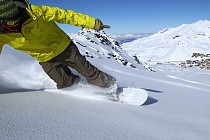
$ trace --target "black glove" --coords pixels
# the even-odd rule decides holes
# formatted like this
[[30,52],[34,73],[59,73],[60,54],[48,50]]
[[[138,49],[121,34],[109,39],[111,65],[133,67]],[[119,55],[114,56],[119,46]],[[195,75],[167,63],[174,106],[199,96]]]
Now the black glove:
[[110,28],[110,26],[108,25],[103,25],[103,23],[98,19],[96,19],[95,22],[94,30],[99,31],[104,29],[105,28]]

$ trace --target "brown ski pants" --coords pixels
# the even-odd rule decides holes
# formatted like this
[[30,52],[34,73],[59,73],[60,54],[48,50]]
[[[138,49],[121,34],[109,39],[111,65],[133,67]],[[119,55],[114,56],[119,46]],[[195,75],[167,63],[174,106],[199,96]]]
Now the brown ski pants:
[[87,79],[87,81],[91,84],[93,84],[102,87],[106,87],[106,88],[111,86],[115,83],[116,79],[111,76],[101,71],[96,67],[92,65],[89,61],[87,61],[85,57],[81,55],[76,45],[71,41],[70,45],[60,54],[54,58],[47,62],[40,62],[40,64],[47,75],[57,83],[57,88],[64,88],[73,85],[76,77],[71,71],[68,67],[68,66],[74,69]]

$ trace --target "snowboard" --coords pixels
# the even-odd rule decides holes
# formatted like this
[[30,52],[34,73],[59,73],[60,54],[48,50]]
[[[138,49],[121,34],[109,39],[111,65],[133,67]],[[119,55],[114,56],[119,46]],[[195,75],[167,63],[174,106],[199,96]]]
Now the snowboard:
[[148,97],[148,93],[144,89],[133,87],[116,87],[109,89],[101,88],[93,85],[87,84],[77,84],[79,85],[74,85],[70,87],[62,89],[45,89],[46,92],[50,92],[64,94],[76,97],[89,99],[115,102],[118,103],[127,104],[139,106],[143,105],[146,101]]
[[[148,95],[147,91],[143,89],[134,87],[118,87],[117,90],[115,97],[116,98],[116,102],[127,104],[140,106],[144,104],[147,101]],[[115,101],[115,98],[114,100],[112,101]]]

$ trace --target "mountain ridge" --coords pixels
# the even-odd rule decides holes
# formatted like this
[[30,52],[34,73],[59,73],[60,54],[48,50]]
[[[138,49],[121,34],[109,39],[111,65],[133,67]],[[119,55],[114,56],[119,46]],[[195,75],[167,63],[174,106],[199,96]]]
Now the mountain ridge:
[[193,56],[192,58],[193,53],[201,53],[206,54],[210,53],[210,21],[206,20],[198,20],[200,21],[190,24],[183,24],[175,28],[167,28],[160,31],[148,37],[142,38],[129,43],[126,43],[122,45],[123,49],[124,49],[132,55],[137,55],[140,60],[145,61],[160,61],[164,62],[171,61],[179,61],[194,60]]
[[103,31],[98,32],[90,29],[84,29],[86,28],[82,29],[81,29],[78,34],[73,36],[72,38],[74,42],[77,46],[80,51],[81,54],[87,57],[87,59],[91,60],[92,62],[92,59],[98,59],[102,63],[105,61],[114,61],[123,66],[139,69],[146,69],[152,71],[154,70],[146,64],[141,62],[134,57],[129,55],[125,50],[123,50],[120,43],[114,39],[111,38]]

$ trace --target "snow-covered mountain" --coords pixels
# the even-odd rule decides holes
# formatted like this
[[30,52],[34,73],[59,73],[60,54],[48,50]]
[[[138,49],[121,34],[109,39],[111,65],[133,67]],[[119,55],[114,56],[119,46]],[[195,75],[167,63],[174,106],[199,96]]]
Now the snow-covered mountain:
[[113,62],[113,61],[118,64],[133,68],[139,69],[143,69],[145,68],[149,70],[152,70],[152,68],[147,65],[148,64],[142,63],[136,58],[129,55],[126,51],[122,49],[120,43],[114,39],[113,39],[106,35],[106,34],[104,31],[98,32],[88,29],[83,29],[75,36],[76,35],[72,36],[72,37],[75,43],[83,56],[84,54],[88,59],[92,59],[95,61],[99,61],[102,63]]
[[123,44],[122,47],[126,50],[132,55],[136,55],[141,61],[156,61],[161,62],[176,61],[180,61],[191,60],[195,58],[192,58],[193,53],[209,54],[210,52],[210,21],[206,20],[201,20],[192,24],[184,24],[176,28],[167,28],[160,31],[148,37],[142,38],[143,39],[138,39],[132,42]]

